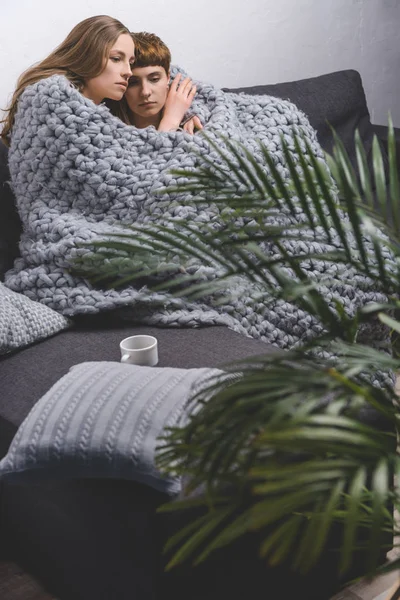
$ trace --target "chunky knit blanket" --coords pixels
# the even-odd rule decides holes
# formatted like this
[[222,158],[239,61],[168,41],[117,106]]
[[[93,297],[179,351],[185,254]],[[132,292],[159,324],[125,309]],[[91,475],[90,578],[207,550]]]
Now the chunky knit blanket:
[[[231,303],[223,306],[172,298],[166,294],[130,287],[123,290],[95,289],[86,280],[70,275],[71,262],[80,252],[78,245],[119,229],[118,224],[159,222],[162,218],[185,219],[193,223],[219,223],[219,209],[211,202],[206,205],[193,202],[190,194],[156,195],[160,189],[175,184],[171,169],[197,167],[205,155],[217,160],[209,143],[202,135],[191,136],[183,132],[159,133],[152,127],[141,130],[125,125],[112,115],[105,105],[97,105],[85,98],[62,76],[52,76],[27,88],[20,99],[12,135],[9,162],[13,187],[24,229],[20,246],[21,256],[6,277],[6,285],[68,316],[128,307],[131,318],[146,323],[167,326],[198,326],[202,324],[225,324],[240,332],[271,342],[283,348],[292,347],[320,331],[320,325],[295,305],[276,300],[259,304],[255,310],[248,282],[236,281]],[[290,102],[271,97],[226,93],[208,84],[200,84],[192,111],[201,117],[209,137],[219,142],[219,134],[242,143],[263,165],[265,161],[260,151],[258,139],[270,150],[283,177],[288,177],[280,140],[281,134],[289,141],[295,131],[306,137],[316,155],[323,161],[323,154],[306,116]],[[370,301],[383,301],[382,296],[370,287],[372,282],[336,265],[315,261],[312,277],[324,287],[324,278],[332,283],[325,289],[327,299],[339,298],[350,312]],[[310,245],[312,251],[325,250],[316,237]],[[376,325],[368,330],[374,340],[381,336]],[[199,263],[196,268],[201,272],[203,267]]]

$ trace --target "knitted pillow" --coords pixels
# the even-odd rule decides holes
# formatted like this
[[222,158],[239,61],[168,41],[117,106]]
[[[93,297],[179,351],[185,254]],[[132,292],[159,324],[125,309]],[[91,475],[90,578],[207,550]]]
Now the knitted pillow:
[[158,438],[167,426],[176,426],[183,416],[186,404],[193,385],[202,385],[210,376],[220,374],[219,370],[206,368],[190,369],[142,367],[114,362],[86,362],[74,366],[38,401],[19,428],[7,454],[0,463],[0,477],[22,482],[39,480],[89,477],[131,479],[172,495],[180,491],[180,481],[176,478],[161,474],[155,467],[155,452]]
[[52,309],[40,303],[33,301],[26,296],[13,291],[0,283],[0,354],[4,354],[50,336],[69,327],[70,321]]

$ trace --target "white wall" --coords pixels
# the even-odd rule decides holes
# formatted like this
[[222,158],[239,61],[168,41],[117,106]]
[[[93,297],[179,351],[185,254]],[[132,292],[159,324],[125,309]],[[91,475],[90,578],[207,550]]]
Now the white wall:
[[361,73],[373,123],[387,124],[387,114],[390,109],[396,126],[400,126],[400,0],[199,0],[195,3],[188,0],[148,0],[144,3],[130,0],[68,0],[60,4],[54,0],[0,0],[0,21],[1,25],[0,50],[2,73],[0,84],[0,107],[4,107],[8,102],[19,74],[33,63],[41,59],[61,41],[79,20],[97,14],[107,14],[118,18],[132,30],[144,30],[156,32],[172,48],[173,62],[185,68],[194,78],[229,87],[288,81],[353,67]]

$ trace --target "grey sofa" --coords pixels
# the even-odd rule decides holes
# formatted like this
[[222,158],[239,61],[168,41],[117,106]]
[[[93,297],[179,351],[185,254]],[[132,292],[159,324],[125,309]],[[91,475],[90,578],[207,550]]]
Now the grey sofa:
[[[61,600],[155,600],[169,598],[198,600],[213,599],[217,600],[251,598],[269,593],[283,600],[294,597],[321,600],[328,599],[340,586],[334,553],[327,552],[313,572],[303,578],[284,567],[272,570],[256,558],[256,539],[251,536],[221,553],[198,569],[186,566],[165,574],[162,548],[168,536],[190,518],[190,514],[163,515],[155,511],[167,498],[154,490],[129,481],[92,480],[22,485],[1,484],[0,552],[3,559],[14,561],[39,580],[46,589]],[[119,340],[134,333],[148,333],[158,336],[160,347],[160,366],[193,367],[217,366],[229,361],[271,351],[270,347],[261,342],[243,337],[223,327],[210,327],[198,329],[161,329],[129,325],[111,313],[98,316],[77,319],[73,328],[41,342],[0,358],[0,453],[4,455],[19,425],[37,400],[75,363],[93,360],[119,360]],[[317,131],[321,145],[329,151],[333,147],[329,123],[337,130],[354,161],[353,137],[355,129],[359,129],[370,160],[374,131],[384,140],[386,127],[374,127],[371,123],[360,76],[356,71],[348,70],[300,81],[240,89],[248,93],[264,93],[290,99],[304,111]],[[20,223],[8,183],[7,150],[2,144],[0,150],[0,277],[4,274],[18,254]]]

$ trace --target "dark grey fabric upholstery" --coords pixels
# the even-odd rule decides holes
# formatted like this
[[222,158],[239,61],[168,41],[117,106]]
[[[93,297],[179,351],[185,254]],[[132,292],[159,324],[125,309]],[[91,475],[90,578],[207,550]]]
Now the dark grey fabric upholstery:
[[8,150],[4,143],[0,141],[0,281],[3,281],[5,272],[12,267],[14,259],[19,255],[18,243],[22,229],[20,220],[16,209],[14,196],[9,183],[10,177],[7,160],[8,154]]
[[156,506],[167,501],[165,497],[129,482],[78,481],[65,485],[48,485],[31,487],[26,490],[8,486],[2,503],[7,515],[5,534],[10,534],[9,556],[38,577],[42,583],[60,600],[233,600],[254,599],[260,596],[260,590],[272,590],[272,596],[284,600],[296,598],[311,600],[328,600],[338,588],[333,554],[326,555],[322,564],[304,578],[285,568],[269,569],[263,561],[253,560],[256,555],[255,539],[248,538],[245,545],[234,546],[220,552],[210,561],[200,567],[179,569],[166,574],[162,573],[163,558],[161,550],[170,533],[183,524],[175,522],[178,515],[155,514]]
[[239,92],[244,92],[248,94],[265,94],[289,100],[298,106],[308,117],[312,125],[317,131],[318,139],[321,145],[327,152],[331,152],[333,143],[331,127],[333,127],[341,139],[355,167],[356,163],[354,144],[354,133],[357,128],[363,141],[370,166],[374,130],[372,125],[360,74],[354,70],[345,70],[332,73],[297,81],[238,88],[225,88],[226,91]]
[[166,501],[165,496],[145,486],[126,481],[113,481],[87,480],[32,486],[5,486],[2,495],[2,513],[7,516],[2,521],[2,543],[6,545],[5,559],[15,561],[24,569],[35,576],[47,590],[59,600],[157,600],[167,599],[166,593],[158,593],[162,541],[157,530],[158,525],[155,513],[157,506]]

